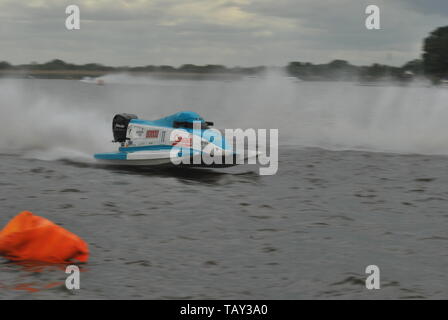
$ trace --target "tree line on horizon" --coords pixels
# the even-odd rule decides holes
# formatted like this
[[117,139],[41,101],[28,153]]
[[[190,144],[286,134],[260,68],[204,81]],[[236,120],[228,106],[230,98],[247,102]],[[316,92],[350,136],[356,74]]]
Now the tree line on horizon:
[[[383,79],[402,81],[409,81],[417,77],[426,77],[436,83],[448,78],[448,26],[435,29],[424,41],[422,58],[410,61],[400,67],[391,66],[375,63],[369,66],[355,66],[344,60],[334,60],[325,64],[315,64],[308,62],[292,61],[284,68],[288,75],[305,80],[343,80],[352,81],[356,80],[367,81],[375,81]],[[54,70],[69,71],[131,72],[187,73],[202,74],[214,74],[221,73],[225,74],[258,75],[266,72],[269,68],[264,66],[250,67],[234,67],[230,68],[222,65],[203,65],[185,64],[177,68],[172,66],[166,65],[157,66],[153,65],[134,67],[123,66],[119,67],[106,66],[98,63],[91,63],[80,65],[68,63],[58,58],[42,64],[36,63],[13,65],[5,61],[0,61],[0,70],[25,70],[50,71]]]
[[237,67],[229,68],[222,65],[203,65],[185,64],[177,68],[169,65],[162,65],[158,66],[154,65],[140,66],[135,67],[123,66],[117,67],[107,66],[97,63],[79,64],[68,63],[60,59],[55,59],[42,64],[36,63],[17,65],[13,65],[5,61],[0,61],[0,70],[38,70],[45,71],[58,70],[71,71],[75,70],[88,71],[119,72],[150,72],[173,73],[223,73],[246,74],[258,74],[264,71],[266,67],[262,66],[252,67]]
[[[314,64],[307,62],[291,62],[284,68],[288,75],[297,77],[303,80],[355,80],[360,78],[367,79],[377,79],[388,76],[398,79],[405,77],[406,71],[410,71],[417,75],[423,75],[423,67],[422,60],[414,60],[406,64],[402,67],[394,67],[385,65],[375,64],[368,66],[355,66],[344,60],[335,60],[325,64]],[[269,68],[264,66],[252,67],[235,67],[231,68],[221,65],[202,65],[186,64],[177,68],[172,66],[165,65],[159,66],[152,65],[135,67],[117,67],[107,66],[96,63],[90,63],[81,65],[69,63],[59,59],[55,59],[48,62],[40,64],[36,63],[17,65],[13,65],[5,61],[0,61],[0,70],[48,71],[60,70],[61,71],[86,71],[119,72],[176,73],[209,74],[214,74],[218,73],[227,74],[256,75],[264,74]]]
[[314,65],[310,63],[296,62],[292,62],[286,67],[289,74],[305,80],[325,79],[330,80],[349,80],[376,81],[382,79],[387,80],[406,81],[410,81],[416,78],[428,78],[435,84],[448,80],[448,26],[440,27],[433,31],[423,40],[423,51],[421,59],[415,59],[406,63],[400,67],[395,67],[376,63],[369,66],[355,66],[344,60],[335,60],[327,64]]

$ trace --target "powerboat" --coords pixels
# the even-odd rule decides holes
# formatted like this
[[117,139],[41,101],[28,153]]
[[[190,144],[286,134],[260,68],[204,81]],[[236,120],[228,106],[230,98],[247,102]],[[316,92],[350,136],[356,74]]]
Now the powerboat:
[[233,144],[227,141],[222,131],[212,128],[213,123],[205,120],[197,113],[189,111],[184,111],[156,120],[141,120],[136,115],[124,113],[115,115],[112,122],[113,142],[118,143],[119,147],[117,152],[107,153],[98,153],[93,156],[103,164],[114,165],[147,166],[160,165],[174,165],[198,167],[227,167],[244,163],[247,159],[258,157],[258,152],[247,150],[241,154],[234,152]]

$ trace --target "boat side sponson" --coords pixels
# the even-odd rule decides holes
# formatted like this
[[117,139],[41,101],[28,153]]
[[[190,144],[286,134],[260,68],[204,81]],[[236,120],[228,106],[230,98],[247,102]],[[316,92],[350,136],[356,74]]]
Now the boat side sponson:
[[[128,153],[124,152],[95,154],[95,158],[105,164],[114,165],[144,166],[170,164],[174,164],[172,160],[172,155],[170,151],[151,151],[149,152],[142,151],[138,152],[134,152]],[[243,157],[239,155],[235,154],[228,156],[222,156],[219,162],[207,163],[204,160],[203,155],[197,152],[194,154],[178,155],[175,164],[182,167],[210,167],[214,168],[223,167],[231,167],[243,163],[249,159],[257,157],[259,153],[255,152],[249,153]]]

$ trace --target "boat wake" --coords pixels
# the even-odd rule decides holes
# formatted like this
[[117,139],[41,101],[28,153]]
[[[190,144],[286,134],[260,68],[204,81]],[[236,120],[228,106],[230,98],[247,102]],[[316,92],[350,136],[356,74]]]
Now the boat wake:
[[130,112],[153,118],[185,109],[193,110],[215,120],[217,128],[256,128],[279,129],[279,146],[310,146],[333,150],[358,150],[378,152],[448,155],[448,106],[448,92],[447,88],[403,87],[365,87],[347,83],[321,83],[292,81],[280,75],[269,75],[264,78],[226,82],[196,82],[193,86],[178,85],[174,82],[155,80],[154,85],[143,86],[86,86],[76,81],[59,82],[48,80],[0,80],[0,104],[3,120],[0,129],[0,153],[15,152],[27,157],[45,160],[72,159],[90,161],[95,152],[114,152],[117,146],[111,143],[110,124],[113,115],[119,112]]

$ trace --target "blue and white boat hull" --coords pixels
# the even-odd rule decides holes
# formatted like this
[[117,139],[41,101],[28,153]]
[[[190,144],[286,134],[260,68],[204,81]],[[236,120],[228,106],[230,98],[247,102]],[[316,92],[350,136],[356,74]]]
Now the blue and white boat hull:
[[[247,151],[242,155],[234,153],[220,131],[208,127],[212,124],[193,112],[181,112],[155,121],[140,120],[135,115],[121,114],[115,116],[113,122],[114,142],[121,143],[118,152],[106,153],[99,153],[94,156],[100,163],[111,165],[142,166],[165,165],[174,164],[182,166],[203,167],[227,167],[239,164],[250,158],[257,157],[259,153]],[[209,164],[202,157],[211,153],[220,156],[222,160]],[[193,122],[199,125],[199,130],[193,128]]]

